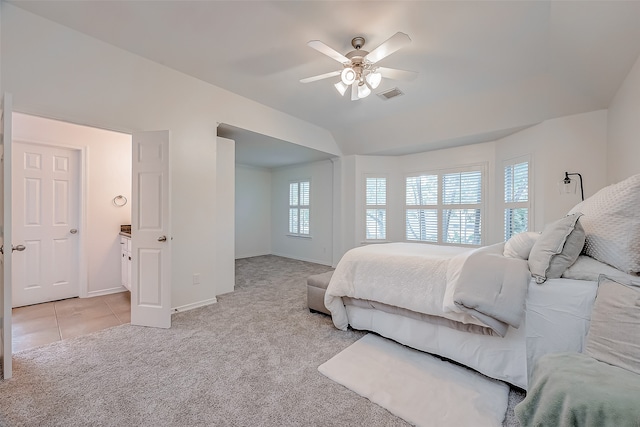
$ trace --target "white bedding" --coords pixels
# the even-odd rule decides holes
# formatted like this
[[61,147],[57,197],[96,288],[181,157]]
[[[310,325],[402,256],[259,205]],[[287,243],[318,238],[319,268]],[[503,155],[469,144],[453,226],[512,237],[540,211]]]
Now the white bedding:
[[494,334],[505,336],[509,326],[519,327],[523,315],[525,296],[530,275],[526,261],[503,256],[504,243],[475,249],[428,245],[413,243],[390,243],[360,247],[348,251],[340,261],[333,274],[325,295],[325,305],[331,313],[335,327],[345,330],[349,324],[342,297],[346,297],[382,303],[417,313],[442,317],[464,325],[472,324],[490,328]]
[[346,296],[354,298],[376,301],[421,313],[441,316],[465,323],[482,324],[467,314],[442,311],[447,278],[447,269],[451,261],[457,259],[457,255],[471,250],[466,248],[409,243],[388,243],[390,244],[370,245],[356,248],[347,252],[340,261],[333,274],[325,295],[325,305],[332,314],[334,325],[339,329],[346,330],[349,323],[341,297]]
[[[443,303],[443,310],[468,314],[485,324],[500,336],[505,336],[509,326],[519,327],[523,316],[525,301],[528,285],[531,275],[525,260],[503,256],[504,242],[466,252],[462,263],[451,262],[448,269],[445,296]],[[450,294],[451,301],[446,300]]]
[[591,310],[597,289],[597,282],[565,279],[549,279],[544,285],[538,285],[532,280],[529,285],[523,325],[517,329],[510,327],[505,337],[469,333],[442,325],[424,322],[417,319],[373,309],[347,305],[346,310],[349,323],[355,329],[372,331],[411,347],[445,357],[470,367],[490,377],[502,380],[527,390],[528,371],[538,357],[549,352],[582,351],[590,320]]

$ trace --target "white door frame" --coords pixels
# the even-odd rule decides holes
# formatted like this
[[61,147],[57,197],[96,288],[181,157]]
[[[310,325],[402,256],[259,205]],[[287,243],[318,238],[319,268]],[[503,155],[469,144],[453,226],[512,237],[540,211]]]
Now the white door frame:
[[2,128],[0,132],[2,136],[2,154],[3,158],[2,179],[2,207],[3,212],[2,219],[2,242],[4,250],[2,257],[2,287],[2,299],[1,334],[0,353],[3,371],[2,379],[12,379],[12,284],[11,271],[13,245],[11,225],[12,205],[11,161],[12,131],[12,95],[5,92],[2,97]]
[[87,198],[87,163],[89,147],[85,146],[79,147],[51,142],[28,139],[23,138],[19,139],[14,138],[13,142],[18,144],[22,143],[52,147],[57,147],[70,150],[79,151],[79,172],[78,176],[79,180],[78,203],[79,208],[78,225],[79,234],[78,245],[78,285],[79,297],[84,298],[88,296],[88,269],[86,253],[86,216],[87,208],[86,204]]
[[[51,145],[80,150],[80,180],[79,203],[80,207],[79,220],[79,228],[81,235],[79,241],[79,277],[80,297],[88,297],[88,274],[87,259],[85,255],[86,249],[87,197],[88,187],[87,183],[88,171],[88,146],[77,147],[70,147],[63,144],[57,144],[40,141],[24,141],[38,144]],[[171,277],[169,273],[168,282],[168,289],[163,289],[168,299],[168,317],[160,316],[158,321],[145,326],[168,328],[171,326],[171,307],[170,303],[171,283]],[[170,213],[171,209],[170,196],[169,197],[169,204],[167,218],[166,217],[168,228],[166,234],[169,240],[167,243],[170,249],[171,230],[170,232],[172,218]],[[168,177],[167,188],[170,192],[172,178]],[[169,266],[171,265],[172,257],[170,253],[167,261]],[[133,132],[123,132],[132,135],[132,149],[133,147]],[[64,119],[57,118],[52,120],[64,121]],[[132,196],[136,193],[132,188]],[[132,184],[134,178],[132,169]],[[170,153],[167,151],[167,160]]]

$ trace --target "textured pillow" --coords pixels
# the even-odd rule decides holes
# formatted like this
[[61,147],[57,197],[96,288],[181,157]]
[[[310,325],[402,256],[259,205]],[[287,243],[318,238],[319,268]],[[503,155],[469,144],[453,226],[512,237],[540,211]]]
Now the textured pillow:
[[601,274],[599,281],[599,287],[593,309],[590,327],[586,339],[585,352],[596,359],[631,371],[640,375],[640,287],[630,281],[626,283],[619,279],[614,279]]
[[519,258],[524,260],[528,260],[532,247],[540,236],[540,233],[532,232],[523,232],[513,235],[505,244],[503,255],[508,257]]
[[584,254],[613,266],[627,273],[632,274],[640,272],[640,173],[616,184],[603,188],[594,195],[573,208],[569,213],[582,212],[583,216],[581,220],[586,236]]
[[581,214],[577,213],[565,217],[550,224],[544,229],[541,235],[536,241],[531,250],[528,261],[530,271],[538,284],[544,283],[547,278],[559,278],[570,265],[574,263],[582,250],[585,240],[585,233],[579,221]]

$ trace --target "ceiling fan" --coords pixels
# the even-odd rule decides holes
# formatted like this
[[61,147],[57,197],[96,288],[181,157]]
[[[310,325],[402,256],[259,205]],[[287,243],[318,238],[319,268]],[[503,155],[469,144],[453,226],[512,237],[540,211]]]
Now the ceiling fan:
[[366,97],[379,86],[383,77],[398,80],[410,80],[418,76],[416,72],[376,66],[377,62],[390,55],[411,42],[411,40],[406,33],[398,32],[370,52],[362,49],[365,43],[365,39],[359,36],[352,39],[351,43],[355,50],[343,55],[319,40],[308,41],[309,46],[337,61],[343,65],[343,69],[303,79],[299,82],[308,83],[340,75],[340,81],[334,85],[342,97],[351,86],[351,100],[358,100]]

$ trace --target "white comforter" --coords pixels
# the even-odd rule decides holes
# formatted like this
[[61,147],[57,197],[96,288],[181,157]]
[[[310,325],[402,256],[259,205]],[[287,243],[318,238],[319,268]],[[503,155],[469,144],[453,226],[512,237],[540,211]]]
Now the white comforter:
[[[359,247],[348,251],[339,262],[325,294],[325,305],[331,311],[334,326],[345,331],[349,323],[341,296],[379,302],[417,312],[446,318],[457,322],[491,327],[499,336],[504,336],[508,325],[517,327],[523,312],[529,273],[527,267],[518,260],[502,257],[499,245],[473,250],[465,248],[408,243],[391,243]],[[487,264],[483,272],[477,273],[478,266]]]

